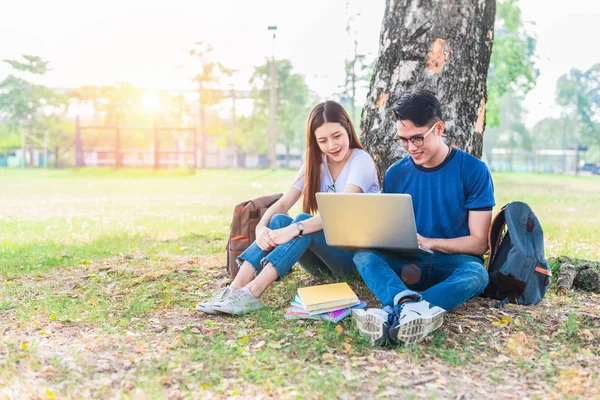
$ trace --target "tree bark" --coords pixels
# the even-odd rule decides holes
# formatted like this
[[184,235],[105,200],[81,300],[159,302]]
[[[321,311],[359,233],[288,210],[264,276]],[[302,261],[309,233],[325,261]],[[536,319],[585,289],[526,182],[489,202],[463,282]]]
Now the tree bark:
[[496,5],[495,0],[386,0],[386,8],[381,30],[379,53],[365,106],[363,110],[361,127],[363,144],[374,157],[378,167],[382,173],[397,159],[406,153],[391,140],[396,130],[391,118],[391,108],[403,93],[420,89],[431,90],[441,102],[447,142],[480,158],[482,151],[483,133],[485,125],[486,85],[488,67],[492,48],[495,11]]

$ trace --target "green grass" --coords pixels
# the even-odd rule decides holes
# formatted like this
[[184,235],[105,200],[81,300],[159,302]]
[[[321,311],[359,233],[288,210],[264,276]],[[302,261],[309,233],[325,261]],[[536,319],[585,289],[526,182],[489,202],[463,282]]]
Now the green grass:
[[[315,321],[285,321],[282,314],[298,287],[315,282],[299,270],[267,291],[264,299],[268,309],[242,317],[204,316],[192,312],[195,302],[226,282],[224,248],[233,207],[243,200],[269,193],[287,191],[295,171],[243,170],[200,171],[192,176],[186,171],[121,171],[88,169],[57,171],[0,170],[0,332],[6,333],[0,345],[0,388],[0,396],[17,397],[85,397],[174,397],[179,391],[192,397],[265,396],[280,398],[336,398],[342,396],[421,398],[425,387],[429,397],[456,397],[464,391],[457,374],[475,374],[490,386],[516,379],[493,361],[499,355],[509,355],[511,366],[523,376],[539,374],[550,385],[546,395],[558,391],[553,382],[560,373],[577,379],[577,361],[568,361],[568,371],[555,366],[558,350],[564,359],[596,361],[599,352],[593,345],[598,329],[594,322],[578,317],[577,310],[589,311],[590,298],[569,302],[550,294],[548,303],[573,311],[557,316],[549,309],[508,308],[506,312],[523,322],[495,328],[490,321],[505,317],[480,301],[454,314],[446,325],[420,345],[408,348],[373,349],[356,334],[348,318],[338,325]],[[515,199],[530,203],[544,227],[547,257],[563,255],[600,260],[600,219],[597,202],[600,197],[600,178],[505,174],[494,174],[497,208]],[[519,331],[531,338],[533,349],[516,358],[507,352],[508,339]],[[420,380],[413,370],[438,374],[442,379],[412,386],[404,383]],[[373,305],[377,304],[360,281],[353,281],[350,285]],[[461,315],[480,315],[471,325],[462,322]],[[31,375],[43,384],[32,386]],[[461,335],[450,329],[461,324]]]

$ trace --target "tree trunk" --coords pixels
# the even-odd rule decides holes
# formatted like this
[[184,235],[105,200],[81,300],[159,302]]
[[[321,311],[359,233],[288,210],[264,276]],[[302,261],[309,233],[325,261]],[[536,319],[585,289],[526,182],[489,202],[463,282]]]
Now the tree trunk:
[[404,151],[392,141],[395,129],[391,116],[391,108],[403,93],[420,89],[431,90],[441,102],[445,124],[445,133],[448,143],[462,149],[479,158],[482,153],[483,132],[485,126],[486,84],[488,67],[492,48],[496,0],[442,0],[386,0],[386,9],[381,30],[379,53],[365,106],[363,110],[361,127],[363,144],[374,157],[382,174]]

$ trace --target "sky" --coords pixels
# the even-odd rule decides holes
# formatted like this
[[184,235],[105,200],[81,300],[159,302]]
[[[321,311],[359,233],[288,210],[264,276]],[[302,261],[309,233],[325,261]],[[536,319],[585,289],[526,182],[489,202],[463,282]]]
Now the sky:
[[[126,81],[141,87],[159,89],[180,89],[192,87],[193,61],[186,53],[197,40],[214,45],[216,58],[226,66],[236,70],[235,75],[224,83],[246,90],[254,66],[262,64],[274,53],[276,58],[289,58],[292,62],[296,72],[304,74],[310,87],[324,99],[338,93],[344,81],[344,60],[351,52],[352,36],[346,30],[346,0],[305,0],[301,2],[285,0],[143,0],[53,0],[0,0],[0,59],[14,59],[23,54],[38,55],[49,61],[53,69],[39,82],[51,87],[75,87],[87,84],[112,84],[118,81]],[[531,126],[539,119],[560,113],[554,104],[556,78],[573,68],[586,69],[600,61],[600,55],[594,45],[600,34],[600,2],[592,0],[575,0],[551,6],[544,0],[521,0],[519,4],[532,32],[537,38],[539,76],[536,87],[526,97],[525,106],[528,111],[527,125]],[[355,15],[353,25],[359,45],[359,52],[376,57],[385,0],[351,0],[351,14]],[[0,66],[0,80],[10,71],[3,62]],[[277,25],[276,38],[266,29],[270,25]]]

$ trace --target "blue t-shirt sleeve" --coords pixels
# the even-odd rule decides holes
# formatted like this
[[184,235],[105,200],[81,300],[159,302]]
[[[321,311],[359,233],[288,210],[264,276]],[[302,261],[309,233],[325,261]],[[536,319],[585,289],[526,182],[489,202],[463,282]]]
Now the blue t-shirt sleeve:
[[364,151],[352,160],[348,173],[348,177],[345,184],[351,184],[359,187],[363,193],[368,193],[376,184],[378,192],[378,184],[377,171],[374,162],[369,154]]
[[479,162],[472,171],[468,178],[465,208],[471,210],[491,210],[495,206],[493,181],[489,170],[483,162]]
[[383,185],[382,193],[394,193],[392,186],[392,181],[391,176],[390,169],[388,169],[385,174],[384,177],[382,187]]

